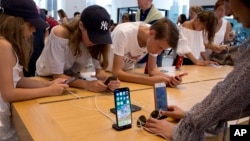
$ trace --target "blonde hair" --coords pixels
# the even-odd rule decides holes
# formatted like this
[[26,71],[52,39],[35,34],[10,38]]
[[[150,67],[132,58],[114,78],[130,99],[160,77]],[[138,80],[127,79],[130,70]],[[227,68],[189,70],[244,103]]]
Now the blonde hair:
[[13,49],[18,57],[19,61],[18,63],[23,66],[27,71],[30,56],[32,52],[32,37],[28,38],[28,39],[24,37],[23,24],[24,26],[25,22],[23,18],[19,17],[10,16],[5,14],[0,14],[0,36],[2,36],[8,41],[9,41],[12,46]]
[[197,14],[203,11],[203,8],[200,6],[194,5],[196,6],[192,6],[188,9],[191,11],[195,12]]

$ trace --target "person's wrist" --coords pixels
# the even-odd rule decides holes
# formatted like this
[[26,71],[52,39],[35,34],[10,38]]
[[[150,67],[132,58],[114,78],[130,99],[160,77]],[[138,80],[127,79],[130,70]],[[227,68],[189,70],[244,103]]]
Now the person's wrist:
[[186,112],[183,112],[182,119],[186,117]]

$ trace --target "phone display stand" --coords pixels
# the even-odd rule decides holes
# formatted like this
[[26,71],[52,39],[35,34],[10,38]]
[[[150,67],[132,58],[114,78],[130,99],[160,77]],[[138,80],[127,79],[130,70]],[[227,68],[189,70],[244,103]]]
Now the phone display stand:
[[[136,105],[132,104],[131,105],[131,111],[134,112],[142,110],[140,109],[142,108]],[[110,111],[111,113],[116,114],[116,112],[115,108],[111,108]]]
[[118,131],[120,131],[131,128],[133,126],[131,124],[126,126],[120,127],[116,124],[112,124],[112,128]]

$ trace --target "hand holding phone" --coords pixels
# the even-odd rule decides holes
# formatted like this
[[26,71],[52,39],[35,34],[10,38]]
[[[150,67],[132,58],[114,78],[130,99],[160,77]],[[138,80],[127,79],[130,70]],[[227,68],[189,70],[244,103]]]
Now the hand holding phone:
[[78,79],[79,77],[80,72],[79,74],[79,72],[77,73],[72,77],[64,81],[64,84],[68,84]]
[[180,74],[174,77],[178,80],[179,80],[179,77],[182,77],[189,74],[185,72],[185,73]]
[[75,77],[72,77],[64,81],[64,84],[68,84],[78,79],[78,78],[74,76]]
[[108,85],[109,82],[113,80],[117,80],[117,76],[110,76],[105,80],[104,84],[107,85]]

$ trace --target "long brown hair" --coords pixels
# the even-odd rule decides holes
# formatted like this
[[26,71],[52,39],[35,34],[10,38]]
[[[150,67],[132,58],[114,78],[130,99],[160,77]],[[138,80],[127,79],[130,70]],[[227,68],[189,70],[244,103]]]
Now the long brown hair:
[[106,69],[108,65],[109,61],[108,63],[108,58],[110,45],[108,44],[98,44],[100,45],[95,45],[91,47],[89,47],[89,50],[92,57],[100,62],[100,66],[101,65],[103,69]]
[[61,18],[62,18],[66,17],[67,19],[67,16],[64,10],[62,9],[60,9],[57,11],[60,17]]
[[[83,53],[82,52],[79,45],[82,40],[82,35],[81,31],[79,27],[79,24],[80,20],[75,20],[67,24],[63,24],[61,25],[67,29],[69,33],[68,35],[69,43],[68,43],[71,48],[72,51],[75,56],[79,56]],[[108,61],[109,45],[107,44],[101,44],[99,45],[95,45],[91,47],[88,47],[90,53],[93,58],[99,61],[101,66],[105,69],[108,65]]]
[[204,32],[207,36],[209,43],[210,45],[213,42],[216,31],[216,28],[218,20],[215,14],[213,13],[215,12],[209,11],[204,11],[202,12],[197,15],[197,19],[199,19],[201,23],[204,23],[206,25],[205,30],[205,32]]
[[11,16],[4,14],[0,14],[0,36],[2,36],[11,43],[13,49],[17,55],[19,60],[19,64],[23,66],[27,71],[30,56],[32,52],[32,37],[27,39],[27,38],[24,37],[23,28],[23,26],[25,22],[23,18]]

